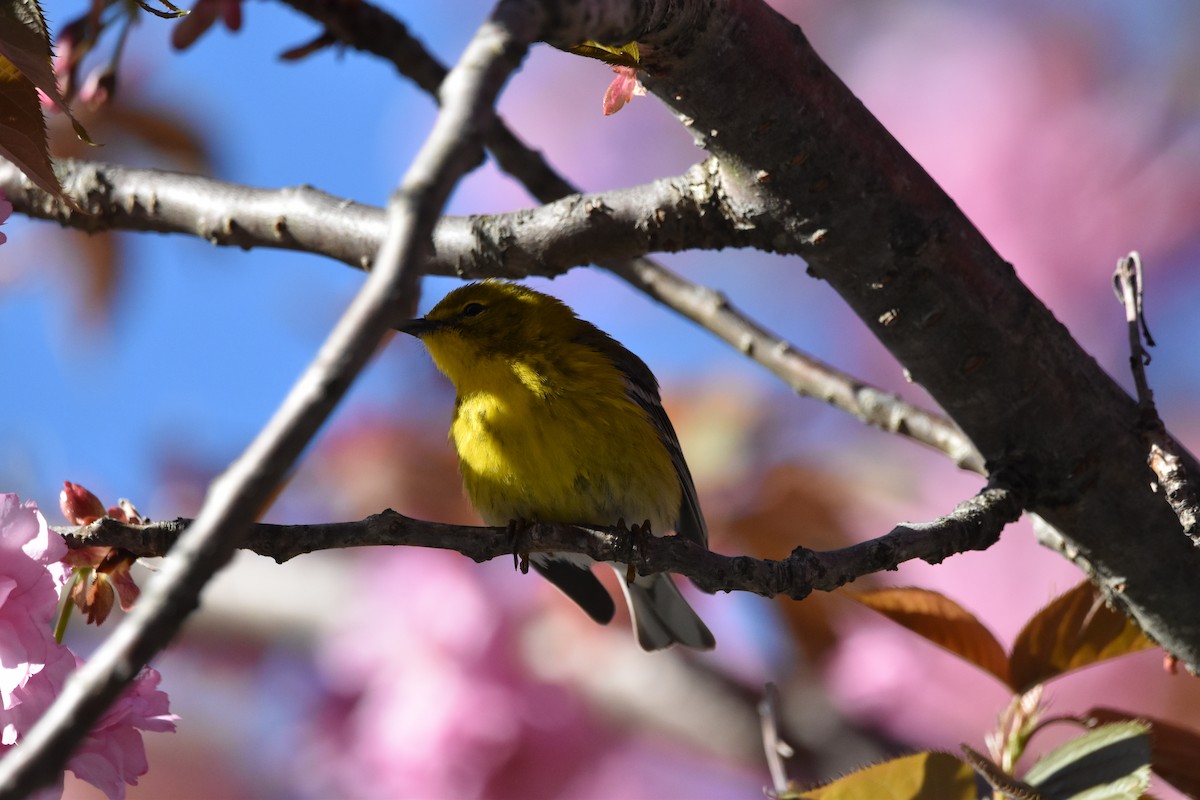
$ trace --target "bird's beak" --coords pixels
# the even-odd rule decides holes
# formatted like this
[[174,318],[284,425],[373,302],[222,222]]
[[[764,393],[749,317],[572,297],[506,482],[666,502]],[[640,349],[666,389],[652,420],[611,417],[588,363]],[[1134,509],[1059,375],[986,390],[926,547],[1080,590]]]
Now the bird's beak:
[[444,322],[421,317],[404,321],[395,325],[395,330],[409,334],[419,338],[425,334],[436,330],[444,326]]

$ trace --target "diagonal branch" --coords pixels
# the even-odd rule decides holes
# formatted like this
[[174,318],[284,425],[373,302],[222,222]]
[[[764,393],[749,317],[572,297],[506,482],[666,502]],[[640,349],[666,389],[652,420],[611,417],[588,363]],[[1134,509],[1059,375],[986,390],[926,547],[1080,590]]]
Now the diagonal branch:
[[443,87],[444,109],[389,205],[388,231],[372,274],[310,366],[268,424],[240,458],[213,483],[201,512],[136,608],[77,673],[23,741],[0,762],[0,797],[22,797],[57,778],[70,754],[100,716],[158,650],[168,642],[198,603],[201,588],[230,558],[244,532],[268,504],[275,489],[371,355],[399,310],[415,309],[418,273],[434,222],[453,186],[478,155],[482,122],[486,122],[503,83],[519,63],[543,23],[540,4],[505,0],[477,33]]
[[[909,560],[920,559],[935,564],[956,553],[986,549],[994,544],[1004,527],[1021,516],[1023,503],[1014,491],[991,485],[944,517],[925,523],[902,523],[883,536],[836,550],[819,552],[799,547],[785,560],[761,560],[744,556],[725,556],[674,536],[639,539],[632,555],[629,532],[619,528],[586,528],[570,525],[545,523],[531,524],[520,540],[525,552],[564,552],[584,554],[599,562],[632,562],[639,573],[672,572],[683,575],[707,592],[747,591],[766,596],[785,595],[800,600],[815,590],[831,591],[866,574],[892,569]],[[251,527],[241,541],[241,547],[282,562],[303,554],[328,549],[368,546],[414,546],[453,550],[479,562],[513,555],[513,538],[507,527],[484,528],[416,520],[389,510],[356,522],[297,525],[258,524]],[[191,523],[188,519],[134,526],[106,517],[85,527],[60,529],[70,546],[115,546],[145,557],[166,554]]]
[[761,326],[734,306],[722,293],[688,281],[649,259],[640,258],[629,261],[600,264],[642,291],[713,333],[773,373],[799,394],[821,400],[871,426],[913,440],[946,454],[962,469],[982,474],[987,472],[982,456],[960,429],[948,418],[911,404],[884,390],[866,383],[792,346],[789,342]]

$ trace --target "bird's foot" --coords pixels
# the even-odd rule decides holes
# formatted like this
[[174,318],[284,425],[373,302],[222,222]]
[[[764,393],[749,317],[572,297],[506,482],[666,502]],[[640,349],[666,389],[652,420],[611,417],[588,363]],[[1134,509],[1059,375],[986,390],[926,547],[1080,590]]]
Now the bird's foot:
[[[626,559],[626,584],[633,583],[637,576],[637,572],[635,564],[637,552],[642,549],[645,538],[652,535],[651,524],[647,519],[642,525],[633,525],[628,531],[629,535],[626,539],[628,551],[628,555]],[[618,521],[618,527],[623,530],[625,526],[624,519]]]
[[531,525],[530,521],[523,518],[509,520],[507,527],[507,533],[513,557],[514,569],[518,570],[523,574],[527,574],[529,570],[529,548],[527,540],[529,529]]

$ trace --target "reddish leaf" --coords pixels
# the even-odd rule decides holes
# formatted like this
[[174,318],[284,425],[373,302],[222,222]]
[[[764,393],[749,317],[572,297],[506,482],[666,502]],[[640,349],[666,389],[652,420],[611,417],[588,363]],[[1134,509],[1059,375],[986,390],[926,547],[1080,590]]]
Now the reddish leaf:
[[37,88],[58,105],[63,105],[54,74],[49,34],[40,9],[34,0],[0,0],[0,55],[6,59]]
[[950,754],[938,752],[921,752],[865,768],[822,787],[794,795],[798,800],[860,800],[867,797],[873,800],[973,800],[977,797],[975,775],[971,767]]
[[1008,684],[1008,660],[1003,648],[993,634],[975,617],[952,600],[934,591],[909,587],[884,589],[862,593],[849,593],[852,598],[993,675]]
[[63,198],[61,188],[50,164],[46,141],[45,125],[37,90],[41,91],[71,118],[77,134],[83,140],[88,141],[87,134],[70,114],[57,85],[53,68],[49,35],[40,9],[34,0],[0,0],[0,155],[13,163],[41,188]]
[[1067,672],[1118,656],[1155,646],[1130,619],[1108,607],[1091,584],[1085,582],[1053,601],[1029,621],[1017,637],[1011,657],[1011,685],[1015,691],[1023,692],[1035,685]]
[[635,96],[645,96],[645,90],[639,83],[636,69],[631,67],[613,67],[613,72],[617,74],[605,92],[602,105],[605,116],[616,113]]
[[1146,722],[1150,725],[1151,765],[1153,772],[1191,798],[1200,798],[1200,759],[1196,758],[1200,751],[1200,731],[1185,728],[1146,715],[1134,715],[1114,709],[1099,707],[1088,711],[1082,716],[1094,718],[1103,723],[1131,720]]

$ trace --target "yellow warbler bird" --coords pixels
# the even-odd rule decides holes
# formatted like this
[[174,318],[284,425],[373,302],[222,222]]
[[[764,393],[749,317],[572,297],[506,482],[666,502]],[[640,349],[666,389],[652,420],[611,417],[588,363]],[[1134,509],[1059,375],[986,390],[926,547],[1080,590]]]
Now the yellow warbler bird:
[[[455,385],[457,395],[450,436],[457,449],[464,485],[472,503],[489,525],[500,526],[518,520],[609,526],[625,520],[634,525],[648,520],[657,536],[671,531],[707,547],[707,532],[692,479],[671,424],[662,407],[656,379],[644,362],[601,330],[580,318],[560,300],[517,284],[490,280],[455,288],[425,316],[396,327],[422,339],[436,365]],[[697,649],[712,649],[715,639],[666,574],[655,574],[621,582],[643,649],[662,649],[676,642]],[[534,568],[603,625],[616,613],[612,598],[590,569],[591,560],[581,555],[537,553],[530,558]]]

